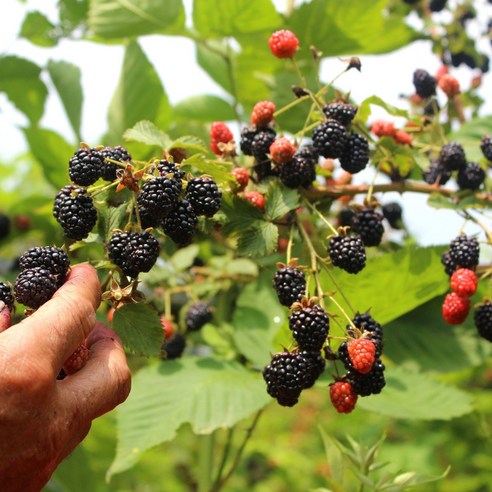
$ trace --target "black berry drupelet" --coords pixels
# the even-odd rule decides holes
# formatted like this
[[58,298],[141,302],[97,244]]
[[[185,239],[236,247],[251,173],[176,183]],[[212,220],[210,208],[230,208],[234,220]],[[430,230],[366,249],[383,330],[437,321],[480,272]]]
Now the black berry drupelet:
[[32,309],[37,309],[51,298],[58,288],[55,277],[46,269],[39,267],[22,270],[17,276],[14,287],[14,293],[16,301]]
[[108,159],[122,163],[130,162],[132,158],[130,154],[127,149],[122,146],[116,146],[114,147],[105,147],[101,152],[104,158],[102,169],[102,178],[106,181],[114,181],[117,177],[117,170],[124,168],[119,166],[115,163],[106,159]]
[[441,258],[441,262],[444,267],[446,275],[447,274],[450,278],[454,272],[455,272],[457,268],[457,264],[456,263],[452,257],[449,250],[445,252],[444,252]]
[[11,220],[9,216],[4,213],[0,213],[0,240],[3,239],[7,238],[10,232],[11,226]]
[[253,139],[251,146],[251,150],[252,154],[256,159],[257,161],[261,162],[269,159],[267,155],[269,153],[269,149],[271,145],[275,140],[276,136],[276,131],[272,128],[268,127],[264,128],[257,132]]
[[312,157],[304,157],[296,153],[291,160],[279,166],[279,179],[284,185],[290,188],[309,188],[316,179],[316,172],[315,168],[316,162]]
[[464,167],[466,163],[466,158],[464,150],[462,146],[457,142],[451,142],[446,144],[442,147],[439,155],[439,159],[443,166],[450,171],[458,170]]
[[209,217],[213,216],[220,208],[221,204],[222,195],[216,183],[212,178],[202,177],[197,177],[189,179],[186,189],[185,197],[193,208],[197,216],[198,215],[203,215]]
[[169,360],[176,359],[181,357],[186,347],[186,337],[179,333],[176,333],[173,335],[162,344],[161,350],[164,354],[164,359]]
[[492,303],[487,300],[475,308],[474,315],[474,323],[478,331],[478,334],[487,341],[492,342]]
[[143,231],[139,233],[133,232],[116,232],[111,238],[108,245],[108,252],[110,260],[121,269],[123,274],[132,278],[136,278],[140,272],[148,272],[156,262],[160,252],[160,246],[158,240],[147,231]]
[[304,389],[307,389],[313,386],[317,379],[323,374],[326,364],[325,360],[319,351],[312,352],[308,351],[299,351],[300,355],[304,357],[311,364],[311,368],[310,372],[311,382],[308,382]]
[[382,214],[381,214],[372,208],[363,208],[356,212],[352,221],[352,228],[354,232],[358,233],[366,246],[378,246],[381,242],[384,231],[384,227],[382,222],[383,218]]
[[481,140],[480,144],[480,148],[483,155],[488,161],[492,161],[492,139],[490,136],[484,135]]
[[72,185],[67,185],[58,192],[54,201],[53,214],[55,218],[61,226],[66,237],[76,240],[81,240],[88,236],[97,221],[97,212],[92,199],[85,189]]
[[352,220],[355,213],[352,209],[348,207],[343,207],[340,211],[337,216],[337,224],[340,228],[341,227],[351,226]]
[[383,215],[393,229],[401,229],[402,225],[402,209],[401,205],[397,202],[389,202],[391,203],[383,204],[382,209]]
[[163,159],[158,162],[157,169],[161,177],[162,176],[169,176],[170,174],[174,175],[172,177],[180,182],[182,187],[182,181],[184,178],[186,173],[179,168],[174,162],[170,162],[165,159]]
[[75,152],[69,163],[69,175],[74,184],[81,186],[88,186],[96,182],[101,177],[104,163],[104,157],[101,152],[93,148],[82,147]]
[[153,228],[159,227],[161,224],[163,219],[160,216],[153,213],[145,206],[138,202],[137,198],[137,206],[138,214],[140,218],[140,222],[142,227],[142,229]]
[[413,78],[413,82],[415,89],[416,94],[425,99],[432,96],[436,94],[436,81],[435,77],[431,76],[426,70],[420,69],[414,70]]
[[439,12],[443,10],[447,3],[447,0],[430,0],[429,3],[429,10],[432,12]]
[[333,119],[337,121],[347,128],[353,120],[358,109],[356,106],[349,103],[334,102],[327,104],[323,107],[323,112],[327,118]]
[[364,242],[358,234],[344,236],[338,235],[332,237],[329,242],[328,249],[328,253],[333,265],[342,269],[351,274],[356,274],[364,268],[366,263],[366,255]]
[[15,300],[13,294],[12,289],[10,285],[4,282],[0,282],[0,301],[3,301],[10,311],[13,309]]
[[174,207],[180,194],[182,185],[181,180],[164,176],[159,176],[152,179],[143,185],[141,192],[137,198],[138,207],[146,210],[148,214],[154,215],[157,221],[162,220]]
[[429,184],[436,184],[443,185],[447,183],[451,177],[452,172],[444,166],[439,158],[435,159],[431,159],[430,164],[427,170],[423,171],[422,175],[425,182]]
[[369,145],[368,141],[364,136],[354,132],[352,132],[348,137],[345,147],[339,158],[342,169],[352,174],[358,173],[365,168],[369,161]]
[[347,373],[347,378],[351,383],[354,390],[359,396],[364,397],[373,394],[380,394],[386,383],[384,375],[384,371],[385,367],[381,360],[377,358],[370,372],[366,374],[362,374],[355,370],[349,370]]
[[19,257],[19,269],[22,270],[29,269],[37,267],[41,267],[48,270],[55,277],[58,287],[62,285],[69,270],[70,266],[70,262],[66,253],[58,247],[47,246],[45,247],[32,247]]
[[348,138],[347,132],[344,126],[335,120],[329,120],[314,128],[312,137],[313,143],[313,147],[316,153],[326,158],[338,158],[343,154]]
[[338,349],[337,354],[338,361],[339,359],[343,364],[346,370],[353,370],[353,365],[350,358],[348,351],[348,341],[344,341],[339,345]]
[[242,128],[240,136],[240,149],[243,154],[253,156],[253,142],[255,137],[260,131],[254,126],[246,126]]
[[449,249],[450,256],[453,261],[458,267],[474,269],[478,265],[480,249],[477,239],[473,237],[469,237],[464,234],[461,234],[451,241]]
[[479,189],[485,181],[486,176],[485,172],[479,164],[472,162],[467,162],[465,166],[458,171],[457,179],[458,187],[462,190],[470,190],[474,191]]
[[285,266],[286,267],[281,267],[275,272],[273,280],[273,287],[278,297],[279,301],[283,306],[290,307],[295,302],[299,302],[306,293],[306,284],[305,275],[303,271],[293,267]]
[[[366,333],[370,334],[371,339],[374,343],[376,347],[376,355],[380,357],[383,347],[383,328],[370,314],[366,312],[367,313],[358,314],[352,319],[353,325],[359,329],[363,334]],[[353,328],[348,324],[347,329],[349,332]]]
[[171,211],[164,219],[161,226],[166,235],[170,237],[178,246],[183,246],[189,245],[192,241],[196,231],[198,220],[194,210],[187,200],[177,201],[175,206]]
[[326,312],[320,305],[314,304],[312,305],[302,306],[293,310],[289,317],[289,327],[293,333],[293,337],[301,350],[315,352],[319,352],[323,346],[329,331],[329,320]]
[[205,324],[211,321],[213,315],[210,306],[207,302],[203,301],[197,301],[191,305],[186,313],[185,318],[185,324],[188,331],[192,332],[200,330]]

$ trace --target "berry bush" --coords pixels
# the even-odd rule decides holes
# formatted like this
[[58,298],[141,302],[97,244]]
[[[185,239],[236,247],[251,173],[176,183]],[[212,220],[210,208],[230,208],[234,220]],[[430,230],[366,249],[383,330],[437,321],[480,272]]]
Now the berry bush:
[[[124,343],[134,373],[132,394],[116,413],[117,448],[91,450],[108,456],[103,469],[91,470],[90,460],[79,465],[88,477],[104,475],[123,488],[130,469],[138,476],[140,463],[159,446],[188,446],[190,459],[175,453],[170,490],[220,491],[232,483],[235,491],[264,485],[266,490],[308,490],[287,472],[279,485],[278,475],[285,458],[272,449],[268,429],[287,422],[283,432],[320,433],[329,458],[328,471],[298,460],[311,474],[307,486],[351,491],[333,467],[345,459],[358,469],[356,491],[371,483],[372,490],[401,490],[420,483],[429,490],[485,490],[479,472],[486,461],[473,462],[474,488],[466,489],[457,454],[446,448],[434,469],[415,460],[415,473],[373,473],[376,448],[395,450],[400,439],[414,446],[417,426],[450,424],[473,417],[489,426],[492,403],[485,395],[492,369],[491,218],[492,116],[483,114],[482,85],[487,78],[490,22],[483,27],[471,2],[404,1],[292,2],[282,16],[270,1],[225,2],[217,12],[210,1],[194,1],[190,30],[181,0],[146,3],[138,15],[121,5],[99,0],[79,4],[62,0],[56,26],[38,11],[27,14],[20,35],[36,45],[53,46],[67,39],[126,44],[121,77],[108,110],[108,129],[98,142],[85,142],[81,134],[82,98],[80,71],[71,63],[51,60],[45,67],[13,55],[0,56],[0,65],[12,78],[30,68],[28,87],[37,97],[27,106],[22,98],[23,87],[5,83],[0,88],[29,122],[24,130],[29,156],[24,166],[1,165],[6,181],[0,185],[4,208],[0,215],[1,299],[13,318],[23,319],[50,299],[63,282],[72,264],[89,261],[99,272],[103,301],[97,315],[112,326]],[[143,36],[186,36],[196,44],[198,65],[220,86],[223,96],[200,94],[171,105],[158,72],[143,48]],[[344,81],[391,76],[392,66],[383,74],[369,74],[365,67],[365,55],[391,52],[425,38],[433,64],[417,60],[401,93],[401,108],[386,102],[384,93],[356,101]],[[59,95],[75,138],[71,140],[40,124],[48,88]],[[336,439],[355,432],[353,422],[364,428],[357,437],[378,439],[383,430],[395,431],[369,451],[348,437],[356,455]],[[421,228],[443,229],[439,244],[422,246],[406,220],[417,216]],[[59,380],[81,370],[90,354],[82,344],[60,369]],[[69,485],[77,466],[67,461],[54,476],[53,489]],[[395,423],[418,422],[400,436]],[[417,210],[410,197],[426,196],[426,204]],[[437,223],[425,219],[427,209],[440,212]],[[451,215],[461,221],[450,233],[447,221]],[[331,431],[317,430],[313,414]],[[156,485],[162,491],[162,477],[145,477]],[[458,467],[447,478],[444,464]],[[326,74],[326,60],[335,71]]]

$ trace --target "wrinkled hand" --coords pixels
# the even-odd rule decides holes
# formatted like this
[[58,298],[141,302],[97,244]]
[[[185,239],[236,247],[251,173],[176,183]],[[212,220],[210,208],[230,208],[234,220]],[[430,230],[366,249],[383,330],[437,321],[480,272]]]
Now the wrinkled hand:
[[[130,374],[122,345],[113,331],[102,323],[96,321],[95,311],[100,303],[100,286],[94,269],[90,265],[82,264],[73,267],[65,283],[48,302],[23,321],[7,329],[4,316],[0,318],[0,489],[4,492],[20,491],[24,492],[39,491],[48,481],[56,467],[87,435],[93,419],[109,411],[126,399],[130,389]],[[78,372],[58,382],[56,377],[65,361],[84,340],[91,351],[85,366]]]

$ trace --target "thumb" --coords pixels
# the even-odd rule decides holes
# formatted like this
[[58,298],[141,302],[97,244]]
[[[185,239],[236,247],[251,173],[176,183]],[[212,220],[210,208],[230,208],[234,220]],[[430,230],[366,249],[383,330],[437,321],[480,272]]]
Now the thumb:
[[0,301],[0,332],[4,331],[11,326],[11,314],[9,309],[6,304],[2,301]]

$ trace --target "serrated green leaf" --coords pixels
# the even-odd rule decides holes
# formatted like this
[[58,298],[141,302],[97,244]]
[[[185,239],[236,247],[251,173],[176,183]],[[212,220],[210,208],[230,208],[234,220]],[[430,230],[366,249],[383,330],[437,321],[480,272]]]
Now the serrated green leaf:
[[212,121],[227,121],[234,120],[236,117],[234,110],[230,103],[219,97],[214,95],[203,94],[193,96],[181,101],[174,106],[174,113],[177,118],[181,118],[187,120],[194,120],[201,121],[208,124]]
[[199,246],[193,243],[192,245],[182,248],[176,251],[170,260],[170,262],[174,267],[178,271],[183,271],[187,269],[192,265],[194,260],[197,256],[199,252]]
[[51,23],[45,15],[38,11],[31,12],[28,12],[21,26],[20,37],[27,39],[29,41],[35,45],[43,47],[51,47],[56,46],[59,38],[56,31],[55,25]]
[[105,241],[109,241],[109,239],[113,234],[114,229],[123,229],[126,221],[126,214],[128,206],[126,203],[119,205],[118,207],[110,206],[104,202],[104,206],[98,208],[98,228],[99,234]]
[[227,220],[224,225],[224,232],[227,234],[237,234],[251,226],[252,221],[263,221],[263,216],[259,209],[246,200],[234,194],[230,193],[223,195],[221,210],[226,217]]
[[133,127],[126,130],[123,135],[123,138],[128,141],[137,141],[148,145],[157,146],[163,149],[168,147],[171,143],[170,137],[153,123],[147,120],[143,120],[136,123]]
[[480,142],[483,136],[492,134],[492,115],[481,118],[475,118],[462,124],[459,129],[447,136],[447,140],[450,142],[455,141],[460,142],[464,149],[468,161],[481,161],[484,157],[480,148]]
[[163,340],[163,334],[162,325],[158,313],[149,305],[141,303],[135,304],[126,304],[116,310],[113,319],[113,328],[120,338],[127,349],[136,354],[147,356],[159,356]]
[[163,86],[157,73],[138,43],[132,41],[126,47],[122,70],[117,88],[113,96],[108,112],[109,132],[108,137],[110,145],[119,145],[121,137],[126,129],[131,128],[138,122],[145,120],[151,121],[159,128],[165,129],[170,125],[172,117],[172,110]]
[[270,400],[261,377],[247,370],[238,363],[211,358],[184,357],[178,361],[169,360],[143,368],[133,378],[132,391],[127,401],[119,407],[118,418],[118,445],[116,457],[108,473],[110,476],[132,467],[145,451],[163,442],[171,440],[182,425],[188,423],[196,434],[208,434],[219,428],[228,428],[263,408]]
[[231,74],[229,69],[228,58],[232,62],[235,58],[236,54],[230,49],[226,48],[226,41],[222,40],[221,41],[207,40],[207,43],[200,43],[196,44],[197,63],[217,84],[230,94],[233,92],[233,83],[231,79]]
[[[168,150],[175,148],[183,148],[186,150],[194,151],[207,154],[208,150],[205,144],[201,138],[191,135],[185,135],[179,137],[175,140],[169,145]],[[226,167],[229,164],[225,163]]]
[[472,399],[469,394],[455,387],[433,379],[429,374],[413,372],[401,367],[389,367],[385,369],[386,386],[380,394],[358,399],[357,406],[361,408],[396,418],[428,420],[448,420],[473,412]]
[[371,104],[382,108],[390,115],[394,116],[398,116],[408,118],[408,111],[403,109],[398,108],[393,105],[387,103],[382,99],[378,96],[374,95],[368,97],[361,102],[358,108],[357,115],[356,113],[355,122],[360,121],[365,124],[371,113]]
[[48,92],[44,82],[40,79],[41,68],[34,63],[28,60],[14,56],[4,56],[0,58],[0,72],[2,75],[0,79],[0,92],[4,92],[17,109],[23,112],[32,124],[38,123],[44,111],[44,106]]
[[113,39],[133,37],[157,33],[171,33],[176,34],[184,32],[184,25],[185,17],[184,8],[181,0],[168,0],[164,2],[160,0],[128,0],[124,1],[112,0],[91,0],[88,17],[88,26],[95,35],[108,40]]
[[77,140],[81,141],[80,130],[82,109],[83,95],[81,83],[81,73],[78,67],[70,63],[63,61],[56,61],[50,60],[47,65],[48,72],[55,87],[59,95]]
[[281,19],[271,0],[238,0],[226,2],[222,0],[194,0],[193,17],[194,27],[205,37],[212,37],[235,36],[242,34],[250,34],[262,31],[274,31],[281,23]]
[[292,210],[296,209],[299,205],[299,194],[297,190],[288,188],[279,184],[279,183],[272,182],[270,185],[266,194],[265,207],[265,214],[272,220],[276,220],[283,217]]
[[226,263],[226,270],[229,275],[238,276],[246,276],[257,277],[259,272],[258,265],[254,261],[244,258],[238,258]]
[[182,162],[181,169],[188,171],[192,171],[197,174],[201,174],[210,176],[215,180],[217,184],[222,186],[227,184],[235,179],[230,173],[232,167],[231,163],[207,160],[203,155],[197,154]]
[[278,241],[278,227],[272,223],[264,221],[254,221],[248,229],[238,234],[238,253],[244,255],[254,257],[261,257],[272,253],[277,249]]

